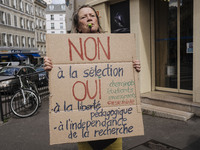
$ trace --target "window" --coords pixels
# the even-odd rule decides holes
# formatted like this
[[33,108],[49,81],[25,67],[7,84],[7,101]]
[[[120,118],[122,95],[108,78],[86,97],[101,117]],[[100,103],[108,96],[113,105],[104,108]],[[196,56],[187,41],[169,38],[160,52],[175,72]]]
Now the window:
[[55,33],[55,31],[51,31],[51,33]]
[[37,45],[39,52],[40,50],[40,45]]
[[41,8],[39,12],[40,16],[42,16],[42,12]]
[[16,46],[19,47],[20,45],[19,40],[19,36],[17,34],[15,37]]
[[3,13],[5,12],[0,11],[0,23],[4,23],[3,18]]
[[65,32],[61,31],[59,32],[62,34]]
[[16,8],[17,2],[16,4],[16,0],[13,0],[13,8]]
[[42,8],[41,11],[41,16],[44,17],[44,12]]
[[8,20],[7,18],[8,22],[8,25],[11,25],[11,16],[8,12],[7,16]]
[[21,26],[20,24],[21,28],[24,28],[24,19],[22,18],[20,18],[20,22]]
[[44,20],[43,22],[43,28],[45,31],[46,28],[46,24]]
[[39,33],[37,31],[37,41],[39,41]]
[[63,23],[60,23],[60,29],[63,29]]
[[31,21],[27,20],[27,28],[29,31],[30,27],[30,22]]
[[8,34],[8,46],[13,46],[13,36],[10,34]]
[[169,1],[155,1],[155,61],[155,76],[156,82],[155,84],[156,88],[165,90],[169,89],[178,92],[184,92],[193,90],[193,30],[193,0],[173,0]]
[[54,23],[51,23],[51,29],[54,29]]
[[31,38],[31,47],[35,47],[35,39],[33,38]]
[[9,13],[7,13],[0,11],[0,19],[2,24],[12,25],[11,24],[11,14]]
[[49,9],[52,10],[54,9],[54,5],[49,5]]
[[43,40],[43,35],[44,34],[40,33],[40,38],[42,42]]
[[11,46],[13,46],[13,45],[14,41],[13,43],[14,37],[14,35],[11,35],[10,40],[11,38]]
[[41,12],[39,7],[38,10],[38,14],[40,17],[40,12]]
[[32,23],[32,30],[34,30],[34,25],[35,25],[33,21]]
[[25,47],[25,43],[26,45],[25,41],[25,37],[23,35],[21,39],[22,43],[22,47]]
[[1,5],[2,4],[5,4],[5,0],[0,0]]
[[17,27],[17,16],[14,16],[14,26]]
[[43,17],[43,9],[41,8],[40,12],[40,16]]
[[34,7],[30,6],[30,11],[33,16],[33,8]]
[[4,0],[6,5],[10,6],[9,5],[9,0]]
[[3,32],[2,37],[3,46],[7,46],[7,35],[8,34],[4,33]]
[[36,28],[38,28],[39,24],[39,22],[37,18],[36,19]]
[[66,9],[65,5],[61,5],[61,9],[64,10]]
[[54,20],[54,15],[51,15],[51,20]]
[[7,24],[6,13],[4,12],[2,12],[3,19],[2,22],[3,24]]
[[38,13],[38,9],[39,8],[35,7],[36,16]]
[[40,30],[42,27],[42,21],[40,19]]
[[130,14],[129,7],[130,9],[129,0],[128,0],[126,1],[125,1],[111,5],[110,8],[111,24],[111,33],[130,33]]
[[28,47],[31,47],[31,38],[29,36],[27,40],[28,40]]
[[13,36],[13,46],[16,46],[16,42],[15,37],[16,39],[15,35],[11,35]]
[[26,10],[26,13],[29,13],[29,6],[26,2],[25,6]]
[[24,10],[23,5],[23,4],[22,0],[19,1],[20,5],[20,10],[23,11]]

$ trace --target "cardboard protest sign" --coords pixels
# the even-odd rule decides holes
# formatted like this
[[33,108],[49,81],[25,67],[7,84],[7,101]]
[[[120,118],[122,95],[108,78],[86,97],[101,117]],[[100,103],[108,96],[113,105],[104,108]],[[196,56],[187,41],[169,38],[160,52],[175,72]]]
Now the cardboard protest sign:
[[122,137],[135,136],[144,134],[142,115],[140,105],[140,99],[138,83],[138,76],[131,62],[135,59],[135,38],[134,34],[72,34],[65,35],[63,34],[58,35],[54,34],[52,35],[47,35],[47,54],[52,60],[53,64],[53,68],[50,73],[49,82],[51,96],[50,97],[49,119],[50,129],[50,144],[70,143],[84,141]]

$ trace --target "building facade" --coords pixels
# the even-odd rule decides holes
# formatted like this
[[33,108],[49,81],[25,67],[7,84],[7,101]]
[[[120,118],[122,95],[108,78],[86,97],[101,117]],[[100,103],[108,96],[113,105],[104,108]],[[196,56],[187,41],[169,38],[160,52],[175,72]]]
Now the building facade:
[[35,13],[34,17],[35,27],[35,36],[37,48],[41,56],[41,60],[40,61],[42,62],[43,57],[46,56],[46,16],[45,11],[47,6],[46,2],[45,2],[41,0],[36,0],[34,1],[35,5],[35,9],[34,13]]
[[74,11],[78,9],[78,8],[86,3],[86,0],[65,0],[66,8],[66,29],[67,33],[71,33],[72,21],[72,19]]
[[65,34],[66,32],[66,26],[65,22],[66,14],[66,5],[64,4],[51,4],[47,6],[46,13],[46,23],[47,33],[50,34]]
[[66,0],[66,29],[67,33],[71,33],[72,21],[72,19],[73,13],[75,9],[74,0]]
[[[200,9],[199,11],[200,1],[196,0],[102,0],[98,1],[94,0],[87,0],[86,3],[93,6],[97,11],[99,15],[102,28],[109,33],[135,33],[136,37],[136,50],[137,58],[141,61],[142,70],[140,73],[140,87],[141,95],[151,100],[142,101],[159,106],[172,107],[179,105],[174,109],[178,109],[194,113],[200,116],[200,79],[198,78],[200,75],[200,71],[198,70],[200,54],[199,48],[200,46],[200,30],[198,27],[200,24]],[[165,100],[159,100],[161,96]],[[162,105],[163,101],[168,102]],[[154,96],[154,100],[150,99]],[[156,98],[158,102],[154,102]],[[171,98],[170,95],[174,95]]]
[[36,42],[35,35],[35,15],[34,11],[35,9],[34,0],[0,0],[0,51],[1,61],[19,61],[22,63],[33,64],[37,63],[37,60],[35,60],[35,57],[40,57]]
[[44,0],[47,4],[51,4],[52,2],[52,0]]

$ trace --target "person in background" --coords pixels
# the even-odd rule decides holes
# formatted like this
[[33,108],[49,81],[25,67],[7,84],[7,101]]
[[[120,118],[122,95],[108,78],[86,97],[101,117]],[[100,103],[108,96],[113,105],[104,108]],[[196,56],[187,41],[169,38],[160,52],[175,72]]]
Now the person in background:
[[[103,31],[100,25],[99,18],[94,8],[88,5],[83,5],[75,12],[73,16],[72,29],[72,33],[103,33]],[[94,141],[84,142],[79,142],[78,145],[78,149],[81,150],[122,150],[122,138],[117,138],[113,139],[110,139]],[[51,71],[53,67],[53,65],[51,60],[49,57],[45,57],[44,59],[44,63],[45,67],[44,67],[46,71]],[[139,72],[141,71],[140,62],[141,61],[135,60],[133,62],[133,69],[134,67],[136,71]]]

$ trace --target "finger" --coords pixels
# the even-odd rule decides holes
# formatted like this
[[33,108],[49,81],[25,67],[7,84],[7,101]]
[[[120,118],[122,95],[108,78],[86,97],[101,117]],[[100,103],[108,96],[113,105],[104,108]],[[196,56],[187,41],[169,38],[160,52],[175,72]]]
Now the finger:
[[44,57],[44,61],[47,62],[51,62],[52,60],[48,57]]
[[133,60],[133,64],[139,65],[140,63],[140,61],[139,60],[135,60],[134,62]]
[[46,66],[52,65],[52,62],[51,61],[47,61],[43,64]]
[[53,67],[51,66],[46,66],[43,68],[47,71],[51,71]]
[[44,64],[52,64],[52,62],[50,58],[46,58],[45,60],[44,58]]
[[134,66],[133,64],[134,68],[141,68],[140,64],[134,64]]
[[138,72],[139,72],[142,70],[140,69],[135,70]]
[[52,62],[50,58],[46,57],[44,61],[44,69],[47,71],[51,71],[53,67]]
[[142,68],[138,67],[134,69],[138,72],[142,71],[141,70],[141,69]]

